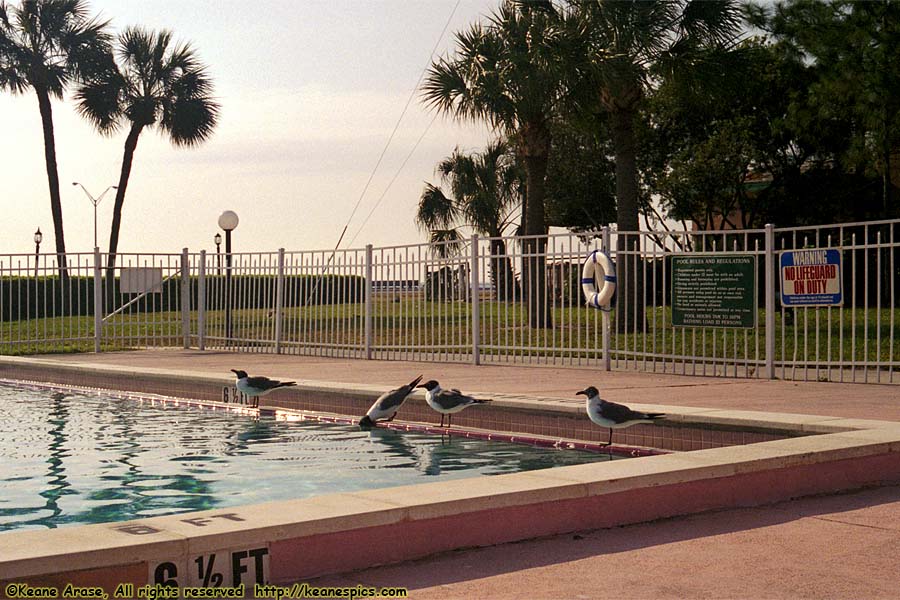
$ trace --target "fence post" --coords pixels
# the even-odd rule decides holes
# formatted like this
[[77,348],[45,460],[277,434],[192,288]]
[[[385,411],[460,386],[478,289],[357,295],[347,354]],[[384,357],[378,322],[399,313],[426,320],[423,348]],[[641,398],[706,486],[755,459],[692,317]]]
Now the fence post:
[[275,306],[275,354],[281,354],[282,347],[283,325],[282,321],[284,288],[284,268],[285,252],[284,248],[279,248],[278,255]]
[[181,284],[180,286],[182,326],[183,347],[189,350],[191,339],[190,317],[191,305],[190,282],[190,274],[189,253],[188,248],[183,248],[181,260]]
[[471,298],[472,340],[473,364],[480,365],[480,286],[479,263],[479,238],[477,234],[473,234],[471,240],[471,257],[470,276]]
[[94,274],[93,281],[94,303],[94,352],[99,353],[101,349],[103,318],[102,270],[101,265],[101,257],[99,247],[94,247]]
[[373,266],[373,246],[369,243],[366,247],[365,260],[365,285],[364,308],[364,333],[365,355],[367,360],[371,360],[373,352],[372,343],[373,334],[372,329],[372,306],[373,284],[372,272]]
[[197,303],[198,319],[197,323],[198,331],[198,346],[199,350],[205,350],[206,322],[206,251],[201,249],[198,270],[198,294]]
[[773,224],[765,224],[765,310],[766,314],[765,325],[765,376],[769,379],[775,379],[775,367],[774,363],[775,351],[775,268],[775,237]]
[[[610,332],[611,334],[610,315],[611,309],[609,310],[602,310],[602,360],[605,371],[611,371]],[[609,255],[610,252],[610,229],[607,225],[601,228],[601,250]],[[598,281],[597,290],[600,286]]]

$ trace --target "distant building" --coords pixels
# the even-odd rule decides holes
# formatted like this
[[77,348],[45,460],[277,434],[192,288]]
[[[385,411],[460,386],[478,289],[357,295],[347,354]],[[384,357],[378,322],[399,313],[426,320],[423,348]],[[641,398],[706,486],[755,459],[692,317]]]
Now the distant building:
[[386,292],[391,291],[413,291],[418,290],[421,284],[417,279],[400,279],[398,280],[375,280],[373,283],[373,290]]

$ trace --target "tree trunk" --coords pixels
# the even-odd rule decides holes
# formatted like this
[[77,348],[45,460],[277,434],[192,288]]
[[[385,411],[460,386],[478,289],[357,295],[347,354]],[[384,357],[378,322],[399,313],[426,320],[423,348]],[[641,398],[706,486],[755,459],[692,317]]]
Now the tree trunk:
[[547,242],[544,210],[545,178],[549,156],[545,153],[524,156],[526,171],[526,221],[523,233],[526,237],[523,246],[524,250],[523,263],[523,280],[529,315],[529,325],[533,328],[552,328],[553,324],[547,296],[545,251]]
[[623,235],[623,232],[637,232],[639,228],[638,212],[639,204],[634,127],[635,110],[631,109],[620,109],[612,111],[612,134],[616,160],[617,229],[617,293],[616,332],[621,333],[641,331],[644,315],[642,292],[643,283],[639,277],[640,269],[640,238],[637,234]]
[[498,237],[491,240],[491,267],[493,281],[496,291],[498,301],[511,301],[516,300],[518,296],[514,274],[510,260],[504,240]]
[[116,257],[121,224],[124,199],[132,167],[133,159],[139,136],[144,126],[137,124],[133,124],[126,139],[123,156],[120,175],[114,203],[109,245],[109,251],[106,277],[108,289],[112,290],[114,284]]
[[54,231],[59,274],[61,280],[66,281],[68,277],[66,262],[66,254],[58,172],[55,149],[55,142],[51,103],[47,90],[42,87],[35,86],[42,123],[44,140],[46,170],[47,172]]
[[889,208],[892,204],[891,159],[891,145],[889,132],[890,125],[887,113],[887,107],[883,105],[882,126],[882,141],[883,167],[883,204],[882,219],[889,219]]

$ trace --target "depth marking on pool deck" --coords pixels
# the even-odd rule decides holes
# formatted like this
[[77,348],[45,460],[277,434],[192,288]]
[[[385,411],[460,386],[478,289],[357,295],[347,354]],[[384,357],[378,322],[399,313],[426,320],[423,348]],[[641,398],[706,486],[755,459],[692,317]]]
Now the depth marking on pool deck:
[[[804,415],[654,406],[637,408],[667,412],[672,420],[683,423],[764,427],[815,435],[622,460],[471,479],[372,490],[150,518],[123,523],[77,526],[45,531],[30,530],[0,534],[0,591],[15,581],[47,586],[68,584],[101,586],[111,595],[118,584],[131,583],[138,587],[163,581],[183,587],[263,583],[288,583],[320,575],[403,561],[461,547],[482,546],[568,532],[609,527],[722,508],[758,505],[795,497],[900,482],[900,423]],[[503,395],[492,404],[528,415],[578,413],[582,407],[551,399],[537,401]],[[304,382],[297,394],[348,396],[370,403],[379,392],[374,386],[350,386],[325,382]],[[63,383],[67,373],[75,383],[123,380],[122,371],[80,368],[51,371],[56,382]],[[46,364],[0,360],[0,375],[11,377],[9,366],[35,380]],[[186,376],[175,375],[176,385],[157,372],[149,376],[129,370],[137,378],[160,384],[159,393],[171,393]],[[225,378],[194,376],[192,384],[217,397]],[[413,409],[422,399],[410,398]]]
[[[235,587],[241,584],[265,584],[269,582],[269,549],[264,545],[259,547],[222,549],[184,558],[175,557],[149,562],[148,584],[155,585],[185,587]],[[220,519],[233,522],[248,521],[236,512],[208,514],[203,517],[180,518],[180,522],[197,527],[205,527]],[[139,536],[160,533],[164,530],[138,522],[128,524],[111,526],[112,530],[125,534]]]

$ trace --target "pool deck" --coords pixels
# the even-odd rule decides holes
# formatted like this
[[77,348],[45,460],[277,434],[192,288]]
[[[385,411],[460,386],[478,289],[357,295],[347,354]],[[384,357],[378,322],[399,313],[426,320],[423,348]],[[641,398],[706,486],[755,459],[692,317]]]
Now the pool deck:
[[[757,507],[729,509],[477,549],[455,551],[396,565],[320,578],[311,585],[407,586],[411,598],[836,598],[840,597],[897,598],[900,587],[900,486],[885,486],[851,493],[806,498]],[[627,372],[605,372],[592,368],[565,368],[506,365],[501,366],[373,361],[216,352],[150,351],[39,357],[50,361],[131,368],[146,371],[190,371],[199,375],[227,375],[232,367],[276,378],[341,382],[393,387],[421,373],[462,391],[567,398],[588,385],[596,385],[606,399],[632,404],[655,404],[728,410],[817,415],[848,419],[900,420],[900,386],[727,379]]]
[[407,382],[419,374],[467,393],[493,392],[517,395],[571,398],[581,404],[585,398],[574,393],[590,385],[596,386],[604,399],[616,402],[800,414],[895,421],[900,421],[900,385],[889,385],[720,378],[620,371],[605,372],[595,367],[584,368],[511,365],[473,365],[452,363],[381,361],[191,350],[149,350],[145,351],[54,355],[34,357],[68,363],[110,365],[143,369],[183,372],[189,370],[198,374],[231,376],[230,368],[279,379],[311,380],[367,384],[394,387]]

